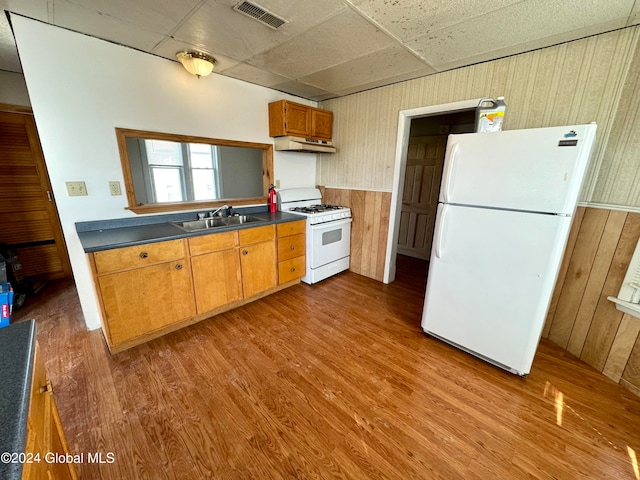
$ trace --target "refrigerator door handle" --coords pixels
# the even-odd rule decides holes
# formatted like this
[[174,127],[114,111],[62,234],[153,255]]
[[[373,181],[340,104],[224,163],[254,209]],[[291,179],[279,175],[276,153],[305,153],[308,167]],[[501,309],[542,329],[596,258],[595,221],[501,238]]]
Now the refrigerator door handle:
[[445,170],[443,174],[443,179],[442,183],[443,199],[444,203],[449,203],[449,197],[450,187],[452,182],[453,170],[455,161],[459,147],[458,143],[454,143],[449,151],[449,153],[445,161]]
[[437,219],[435,230],[435,257],[439,259],[441,258],[442,252],[443,234],[445,227],[446,217],[449,206],[445,204],[441,209],[440,214]]

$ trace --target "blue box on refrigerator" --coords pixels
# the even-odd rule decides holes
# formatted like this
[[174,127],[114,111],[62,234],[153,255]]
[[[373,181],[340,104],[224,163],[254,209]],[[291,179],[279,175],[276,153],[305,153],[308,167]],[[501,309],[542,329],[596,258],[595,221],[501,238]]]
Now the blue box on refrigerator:
[[0,328],[8,326],[10,322],[14,292],[10,283],[0,283]]

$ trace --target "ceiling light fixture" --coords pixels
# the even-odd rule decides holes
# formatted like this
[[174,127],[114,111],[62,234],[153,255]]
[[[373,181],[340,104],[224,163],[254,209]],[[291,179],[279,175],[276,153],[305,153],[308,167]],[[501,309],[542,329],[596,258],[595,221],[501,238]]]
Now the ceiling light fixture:
[[193,51],[181,51],[176,54],[176,56],[188,72],[199,77],[209,75],[217,62],[213,57],[201,52]]

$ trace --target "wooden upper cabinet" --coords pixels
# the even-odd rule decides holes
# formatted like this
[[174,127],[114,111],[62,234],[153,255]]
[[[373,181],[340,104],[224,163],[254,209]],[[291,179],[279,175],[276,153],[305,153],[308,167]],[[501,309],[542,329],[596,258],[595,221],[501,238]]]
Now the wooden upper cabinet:
[[289,101],[285,100],[269,103],[269,134],[271,137],[288,136],[292,136],[317,139],[322,140],[331,140],[332,136],[332,129],[333,113],[329,111],[323,110]]

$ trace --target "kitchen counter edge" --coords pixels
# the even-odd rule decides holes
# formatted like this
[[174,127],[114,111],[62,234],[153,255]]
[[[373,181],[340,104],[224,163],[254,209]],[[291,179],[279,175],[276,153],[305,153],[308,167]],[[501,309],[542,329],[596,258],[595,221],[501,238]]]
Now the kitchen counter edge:
[[193,212],[133,218],[106,220],[76,223],[76,230],[82,246],[85,253],[90,253],[132,246],[211,234],[222,232],[302,220],[306,220],[304,216],[292,214],[285,212],[244,211],[241,213],[258,217],[265,221],[238,225],[234,225],[193,232],[186,232],[172,223],[175,222],[193,220],[195,215]]
[[[0,388],[0,423],[3,427],[0,436],[0,450],[4,455],[11,454],[19,455],[25,452],[27,428],[36,340],[35,333],[35,319],[10,325],[0,329],[0,363],[3,373],[2,384]],[[19,480],[22,476],[22,463],[7,462],[3,460],[0,464],[0,478],[8,480]]]

